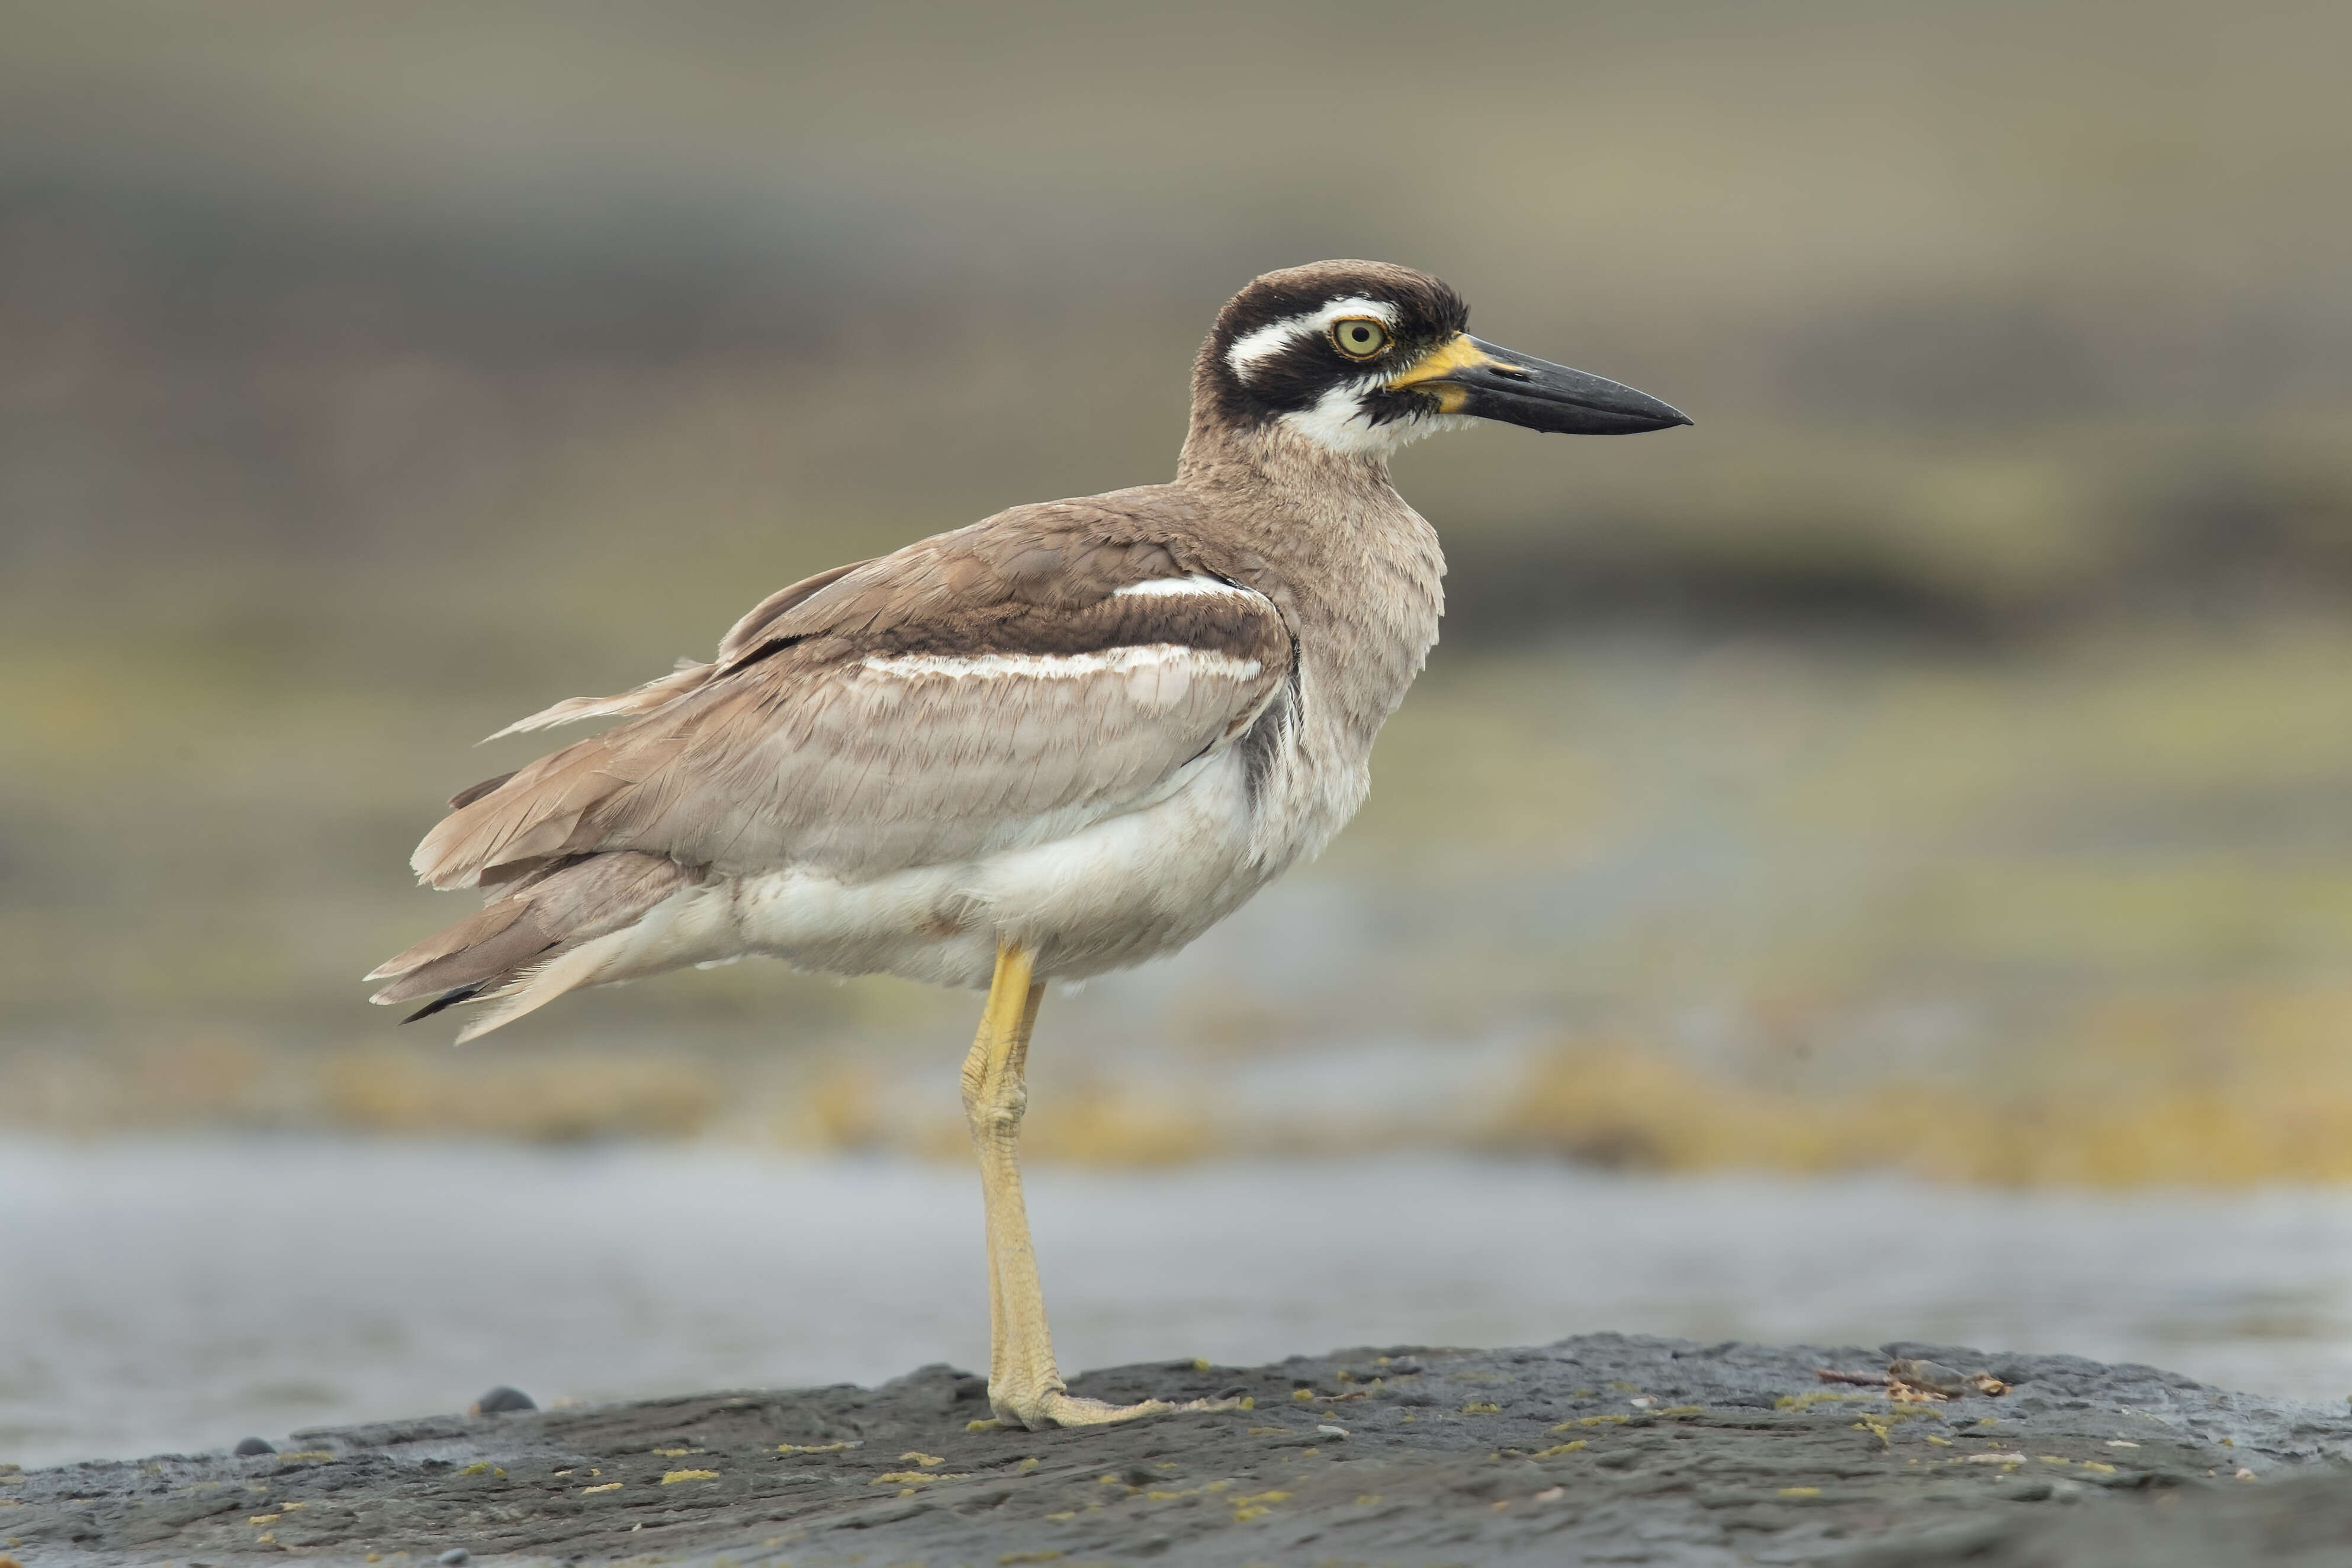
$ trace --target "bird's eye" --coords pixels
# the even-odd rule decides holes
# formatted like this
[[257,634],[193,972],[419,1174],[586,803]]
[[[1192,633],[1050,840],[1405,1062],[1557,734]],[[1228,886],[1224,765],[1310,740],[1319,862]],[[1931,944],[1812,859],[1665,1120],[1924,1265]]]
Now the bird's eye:
[[1386,329],[1379,321],[1362,318],[1349,318],[1335,322],[1332,329],[1333,341],[1341,353],[1354,359],[1368,359],[1378,355],[1389,347],[1391,340]]

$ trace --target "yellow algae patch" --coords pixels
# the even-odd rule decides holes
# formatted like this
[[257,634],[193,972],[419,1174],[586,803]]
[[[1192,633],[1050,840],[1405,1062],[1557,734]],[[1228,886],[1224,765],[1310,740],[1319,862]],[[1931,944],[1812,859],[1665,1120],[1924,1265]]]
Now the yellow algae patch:
[[314,1069],[324,1112],[344,1126],[380,1131],[446,1131],[545,1142],[572,1142],[597,1136],[679,1137],[693,1133],[727,1105],[728,1093],[720,1076],[705,1066],[673,1059],[640,1060],[616,1056],[546,1060],[428,1058],[394,1049],[370,1048],[341,1052]]
[[1316,1392],[1310,1388],[1302,1388],[1294,1391],[1291,1397],[1294,1402],[1310,1402],[1317,1397]]
[[686,1457],[707,1452],[697,1448],[681,1447],[682,1447],[659,1448],[650,1451],[657,1457]]
[[874,1485],[915,1483],[921,1484],[941,1481],[951,1481],[970,1479],[969,1473],[943,1473],[918,1470],[887,1472],[873,1479],[868,1484]]
[[1025,1474],[1040,1467],[1041,1460],[1034,1457],[1029,1457],[1022,1459],[1015,1468],[1016,1474]]
[[781,1454],[814,1454],[833,1453],[845,1451],[858,1445],[844,1440],[825,1444],[814,1445],[779,1444],[775,1451]]
[[915,1450],[909,1450],[898,1456],[899,1461],[915,1463],[924,1468],[935,1468],[945,1462],[944,1458]]
[[715,1479],[719,1478],[719,1472],[708,1469],[681,1468],[666,1472],[658,1483],[665,1486],[686,1482]]
[[593,1495],[621,1489],[625,1483],[618,1481],[587,1486],[581,1489],[583,1495]]
[[1529,1457],[1538,1459],[1557,1457],[1586,1449],[1589,1446],[1588,1440],[1580,1438],[1570,1442],[1560,1444],[1534,1453]]
[[1853,1424],[1852,1429],[1869,1431],[1878,1437],[1883,1447],[1891,1447],[1891,1431],[1896,1426],[1913,1419],[1940,1420],[1940,1413],[1934,1408],[1922,1405],[1905,1405],[1882,1413],[1863,1415],[1860,1420]]
[[2084,1460],[2081,1462],[2083,1468],[2097,1472],[2106,1474],[2117,1474],[2117,1468],[2115,1465],[2094,1460]]
[[1881,1396],[1874,1394],[1853,1394],[1828,1390],[1816,1390],[1801,1394],[1780,1396],[1775,1402],[1775,1408],[1784,1410],[1802,1410],[1825,1403],[1867,1402]]
[[1496,1404],[1490,1402],[1473,1402],[1465,1405],[1461,1410],[1461,1414],[1471,1415],[1499,1414],[1501,1407]]
[[1787,1498],[1814,1498],[1822,1495],[1822,1489],[1818,1487],[1805,1486],[1793,1486],[1778,1489],[1777,1495]]
[[1288,1500],[1292,1494],[1283,1490],[1270,1490],[1259,1493],[1233,1498],[1234,1518],[1236,1522],[1247,1522],[1269,1512],[1273,1505]]
[[[2134,1186],[2176,1183],[2241,1188],[2269,1183],[2352,1181],[2352,1077],[2336,1047],[2352,1016],[2352,986],[2146,984],[2071,1005],[2040,1023],[2033,1076],[1978,1095],[1895,1079],[1847,1094],[1794,1094],[1701,1075],[1666,1051],[1629,1044],[1571,1048],[1538,1062],[1488,1131],[1493,1142],[1510,1147],[1634,1152],[1635,1163],[1665,1169],[1740,1168],[1798,1171],[1895,1167],[1926,1177],[2016,1186]],[[1947,889],[1950,920],[2004,952],[2021,942],[2014,912],[2036,908],[2078,934],[2088,931],[2131,944],[2150,921],[2196,926],[2216,910],[2334,931],[2352,923],[2340,891],[2306,877],[2258,880],[2191,863],[2144,871],[1979,862]],[[2213,1038],[2232,1041],[2229,1072],[2217,1079],[2210,1058]]]

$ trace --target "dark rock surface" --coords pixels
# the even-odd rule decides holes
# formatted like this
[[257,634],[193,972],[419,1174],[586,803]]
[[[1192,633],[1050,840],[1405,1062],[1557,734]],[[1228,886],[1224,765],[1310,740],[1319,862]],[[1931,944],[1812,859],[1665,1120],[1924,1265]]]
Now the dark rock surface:
[[[1178,1415],[1095,1431],[1025,1433],[970,1425],[987,1414],[982,1380],[939,1366],[879,1387],[717,1394],[491,1416],[449,1416],[298,1434],[279,1453],[90,1463],[1,1479],[0,1541],[28,1567],[89,1562],[374,1561],[419,1566],[461,1550],[478,1560],[827,1565],[1161,1563],[1192,1564],[1835,1563],[1853,1568],[2352,1564],[2352,1412],[2221,1392],[2151,1368],[1910,1344],[1830,1351],[1595,1335],[1533,1350],[1352,1352],[1253,1369],[1144,1365],[1087,1375],[1076,1390],[1111,1399],[1248,1394],[1253,1408]],[[2014,1385],[2010,1394],[1907,1405],[1872,1387],[1821,1383],[1817,1366],[1875,1373],[1898,1356],[1990,1372]]]

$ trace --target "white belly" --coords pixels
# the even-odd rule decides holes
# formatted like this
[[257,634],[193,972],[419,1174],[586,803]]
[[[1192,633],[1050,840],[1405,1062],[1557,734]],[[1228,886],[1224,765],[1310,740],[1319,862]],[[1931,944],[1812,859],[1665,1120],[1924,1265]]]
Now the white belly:
[[855,884],[798,868],[738,877],[687,890],[655,910],[628,933],[625,952],[612,954],[601,978],[616,979],[754,953],[775,957],[806,970],[844,974],[883,973],[930,983],[979,987],[990,983],[1000,937],[1020,941],[1035,951],[1040,978],[1078,978],[1138,963],[1184,946],[1287,867],[1292,857],[1255,851],[1242,755],[1229,750],[1207,760],[1159,804],[1096,823],[1066,838],[966,861],[915,868]]

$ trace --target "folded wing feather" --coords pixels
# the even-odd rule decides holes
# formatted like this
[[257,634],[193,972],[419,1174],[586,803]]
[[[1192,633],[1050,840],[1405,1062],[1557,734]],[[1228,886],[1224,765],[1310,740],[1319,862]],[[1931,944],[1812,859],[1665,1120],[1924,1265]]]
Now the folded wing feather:
[[[432,886],[499,888],[482,912],[386,963],[377,1001],[506,994],[584,942],[635,921],[681,888],[709,878],[800,865],[853,880],[1051,839],[1159,798],[1189,763],[1238,741],[1286,684],[1293,655],[1291,630],[1276,599],[1236,581],[1244,570],[1189,538],[1182,519],[1151,515],[1149,491],[1015,510],[885,557],[819,574],[772,595],[731,628],[717,657],[617,696],[561,702],[500,733],[606,715],[625,722],[462,794],[415,852],[415,868]],[[1199,589],[1118,590],[1191,580]]]

